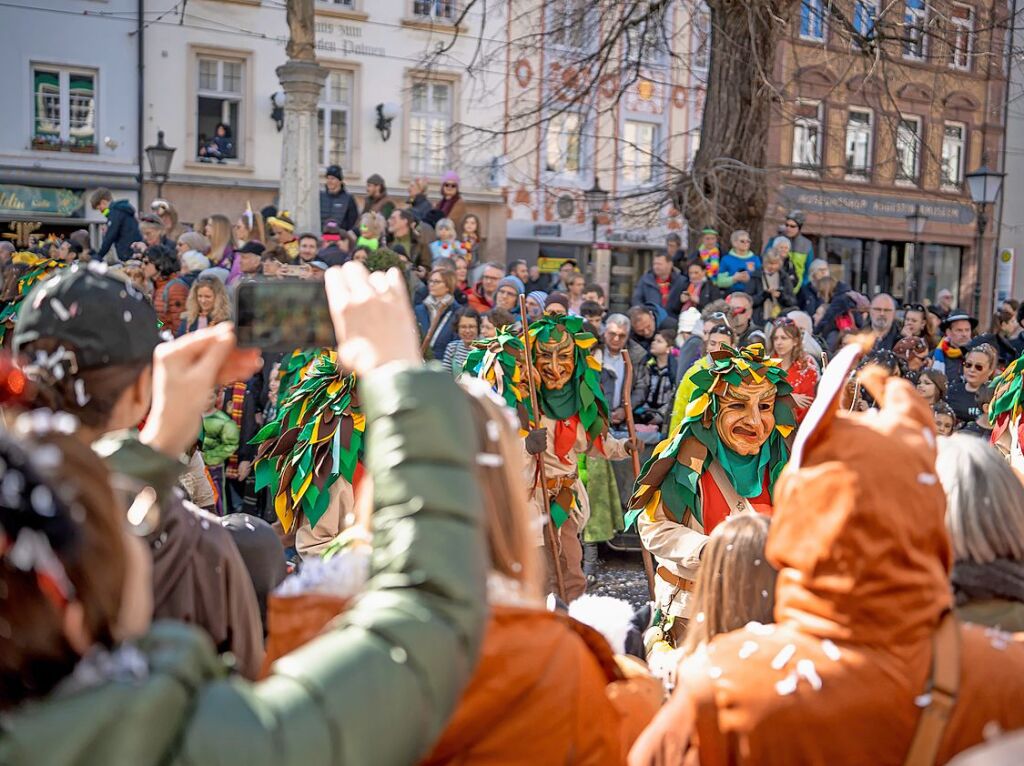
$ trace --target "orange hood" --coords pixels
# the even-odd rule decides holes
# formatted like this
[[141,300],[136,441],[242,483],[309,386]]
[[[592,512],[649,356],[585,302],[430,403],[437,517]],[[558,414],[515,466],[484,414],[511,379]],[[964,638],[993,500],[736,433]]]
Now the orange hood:
[[848,346],[827,368],[817,398],[798,435],[791,462],[780,477],[775,490],[775,510],[767,545],[767,557],[779,571],[774,619],[779,623],[794,622],[800,631],[817,637],[871,644],[914,641],[927,637],[951,602],[947,575],[952,559],[950,542],[944,525],[945,495],[934,473],[935,445],[934,421],[927,405],[907,381],[897,378],[885,379],[871,370],[861,378],[882,409],[862,414],[839,412],[839,395],[858,350]]

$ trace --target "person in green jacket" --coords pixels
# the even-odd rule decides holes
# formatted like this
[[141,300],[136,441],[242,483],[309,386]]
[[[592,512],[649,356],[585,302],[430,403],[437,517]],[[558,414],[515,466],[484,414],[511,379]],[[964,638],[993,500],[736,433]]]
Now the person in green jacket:
[[[0,599],[0,617],[16,636],[33,636],[32,644],[1,642],[0,764],[76,764],[244,764],[248,765],[415,764],[441,731],[474,667],[486,618],[485,577],[488,567],[475,462],[479,439],[469,418],[450,418],[466,401],[447,372],[420,368],[412,314],[399,273],[371,278],[360,264],[351,263],[326,275],[342,363],[358,375],[368,427],[367,471],[373,494],[375,559],[367,592],[321,636],[275,663],[268,679],[254,685],[232,677],[203,634],[180,624],[156,624],[139,637],[148,619],[137,599],[148,591],[146,568],[127,560],[128,542],[116,559],[85,544],[92,530],[70,506],[85,499],[59,492],[60,460],[44,450],[50,466],[23,471],[16,483],[24,489],[18,511],[0,506],[5,537],[0,573],[5,585],[18,584],[22,598]],[[186,392],[207,389],[259,361],[237,355],[232,327],[218,324],[195,342],[155,353],[153,410],[140,437],[154,457],[170,465],[196,435],[202,403],[190,402]],[[119,609],[111,610],[109,590],[96,590],[86,573],[122,571]],[[39,682],[12,695],[13,682],[29,660]],[[103,594],[108,609],[98,609],[90,594]]]

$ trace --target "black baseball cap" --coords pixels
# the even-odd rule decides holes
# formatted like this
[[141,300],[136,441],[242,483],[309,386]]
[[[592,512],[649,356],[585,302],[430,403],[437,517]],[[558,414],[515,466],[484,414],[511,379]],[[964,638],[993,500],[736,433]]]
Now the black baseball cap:
[[48,338],[67,343],[74,351],[79,369],[87,369],[109,365],[133,364],[150,361],[156,346],[161,342],[156,314],[141,292],[128,282],[112,275],[102,263],[77,264],[38,284],[25,298],[14,326],[13,345],[16,354],[21,352],[26,344]]

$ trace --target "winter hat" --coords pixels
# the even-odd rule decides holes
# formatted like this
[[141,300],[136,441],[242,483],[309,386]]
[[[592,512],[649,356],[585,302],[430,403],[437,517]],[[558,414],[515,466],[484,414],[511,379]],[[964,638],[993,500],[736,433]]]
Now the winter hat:
[[448,170],[442,177],[442,184],[447,183],[454,183],[457,187],[460,186],[460,178],[458,174],[454,171]]
[[230,275],[230,273],[227,269],[219,267],[211,267],[200,272],[199,278],[204,278],[217,279],[224,285]]
[[539,290],[535,290],[528,293],[527,297],[532,298],[542,307],[544,307],[546,303],[548,297],[548,293]]
[[339,180],[343,180],[343,175],[342,170],[340,166],[335,164],[327,167],[325,173],[325,177],[333,177]]
[[521,280],[513,275],[509,275],[500,280],[498,286],[499,290],[503,286],[508,285],[512,286],[516,289],[518,294],[523,294],[525,291],[525,286]]
[[267,224],[281,228],[289,232],[294,232],[295,228],[295,224],[291,217],[290,211],[280,211],[277,214],[266,219]]
[[339,241],[341,237],[342,231],[339,223],[334,220],[328,220],[324,225],[322,231],[322,238],[324,242]]
[[551,292],[548,296],[544,304],[545,309],[554,304],[562,305],[568,313],[569,303],[568,297],[564,293],[558,292]]
[[386,186],[385,182],[383,178],[380,174],[374,173],[368,177],[366,181],[367,185],[373,184],[385,188]]
[[201,253],[193,250],[189,250],[181,256],[181,260],[184,272],[201,272],[210,269],[211,265],[209,259]]
[[691,306],[679,315],[678,332],[693,334],[702,323],[701,312],[696,308]]
[[184,243],[190,251],[196,251],[202,254],[209,252],[211,248],[211,242],[202,234],[195,231],[190,231],[182,234],[178,237],[178,241]]

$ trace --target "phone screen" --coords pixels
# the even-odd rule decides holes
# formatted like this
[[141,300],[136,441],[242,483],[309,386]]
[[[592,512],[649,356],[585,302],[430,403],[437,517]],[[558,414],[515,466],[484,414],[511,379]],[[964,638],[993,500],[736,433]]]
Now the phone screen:
[[273,279],[241,282],[235,289],[236,336],[241,347],[255,347],[268,351],[287,352],[299,348],[332,347],[337,345],[332,321],[330,316],[324,283],[316,281]]

